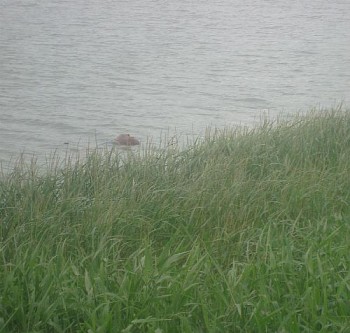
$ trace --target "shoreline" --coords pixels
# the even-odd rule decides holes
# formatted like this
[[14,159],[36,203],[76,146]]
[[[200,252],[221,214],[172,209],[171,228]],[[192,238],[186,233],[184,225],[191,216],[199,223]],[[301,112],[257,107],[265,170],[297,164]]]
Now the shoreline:
[[175,145],[163,150],[131,150],[123,154],[111,150],[93,151],[80,161],[67,158],[63,166],[53,159],[44,172],[33,164],[20,164],[6,176],[0,178],[0,296],[0,329],[7,332],[26,331],[57,332],[186,332],[347,331],[350,314],[350,278],[348,273],[350,245],[348,222],[350,218],[350,110],[338,109],[316,112],[286,120],[266,120],[260,127],[227,129],[207,133],[206,137],[185,148]]

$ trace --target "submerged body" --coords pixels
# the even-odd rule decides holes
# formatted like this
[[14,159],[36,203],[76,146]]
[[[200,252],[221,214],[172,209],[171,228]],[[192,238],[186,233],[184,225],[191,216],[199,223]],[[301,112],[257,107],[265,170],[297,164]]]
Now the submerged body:
[[120,135],[116,137],[115,142],[116,144],[121,145],[132,146],[141,144],[140,143],[140,141],[134,137],[129,135],[130,134],[120,134]]

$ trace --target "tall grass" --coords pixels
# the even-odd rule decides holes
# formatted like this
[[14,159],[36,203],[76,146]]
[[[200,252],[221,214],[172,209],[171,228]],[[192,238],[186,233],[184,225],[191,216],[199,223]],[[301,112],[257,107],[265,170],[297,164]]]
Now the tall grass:
[[160,151],[129,152],[123,155],[115,151],[93,151],[85,160],[57,162],[52,161],[44,171],[33,164],[19,163],[14,170],[0,180],[0,332],[269,332],[350,332],[350,112],[342,110],[329,110],[295,118],[289,121],[266,122],[253,130],[231,129],[209,132],[206,138],[185,149],[176,146]]

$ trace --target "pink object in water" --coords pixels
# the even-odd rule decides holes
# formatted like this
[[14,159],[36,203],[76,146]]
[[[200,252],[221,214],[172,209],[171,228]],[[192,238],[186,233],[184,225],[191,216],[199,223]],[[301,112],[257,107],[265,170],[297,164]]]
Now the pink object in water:
[[134,137],[127,134],[120,134],[120,135],[116,137],[115,142],[116,144],[121,145],[130,146],[139,145],[140,143],[141,142]]

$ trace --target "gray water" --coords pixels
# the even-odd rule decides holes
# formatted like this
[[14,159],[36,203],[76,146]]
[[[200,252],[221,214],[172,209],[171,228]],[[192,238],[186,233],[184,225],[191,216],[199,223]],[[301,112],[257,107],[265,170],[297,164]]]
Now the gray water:
[[346,106],[350,99],[350,0],[302,0],[298,1],[282,0],[219,0],[161,0],[80,0],[68,1],[0,0],[0,161],[8,161],[21,152],[40,154],[67,147],[83,147],[92,142],[97,144],[110,143],[118,133],[130,133],[144,142],[148,137],[159,138],[162,133],[168,132],[180,135],[202,135],[207,126],[218,127],[240,124],[254,124],[262,113],[273,115],[307,110],[311,107],[331,107],[343,101]]

